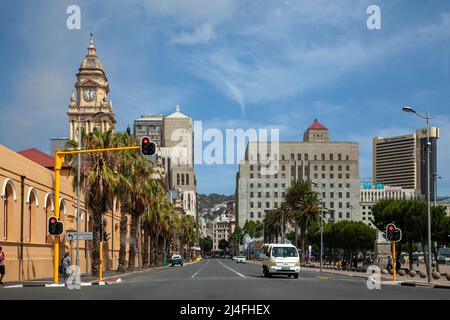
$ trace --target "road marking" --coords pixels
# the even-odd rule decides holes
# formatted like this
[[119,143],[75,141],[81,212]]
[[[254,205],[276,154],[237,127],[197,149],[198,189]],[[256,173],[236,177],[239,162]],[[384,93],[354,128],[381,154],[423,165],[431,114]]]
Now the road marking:
[[218,260],[215,260],[218,262],[226,268],[237,274],[243,278],[245,278],[245,276],[231,268],[227,266]]
[[210,262],[208,261],[207,260],[206,264],[201,267],[198,271],[193,274],[191,278],[193,278],[198,275],[198,274],[202,269],[203,271],[203,268]]

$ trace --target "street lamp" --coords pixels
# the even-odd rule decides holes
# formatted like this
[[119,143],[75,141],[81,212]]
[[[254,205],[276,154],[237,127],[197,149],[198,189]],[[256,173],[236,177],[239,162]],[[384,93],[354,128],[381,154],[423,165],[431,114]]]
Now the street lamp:
[[431,283],[431,268],[432,264],[431,247],[431,213],[430,190],[431,185],[430,164],[430,143],[429,124],[430,116],[428,112],[424,115],[418,113],[411,107],[404,107],[403,110],[404,112],[413,113],[419,117],[426,120],[426,142],[427,164],[427,212],[428,234],[428,282]]
[[[324,216],[323,216],[325,208],[325,202],[322,201],[322,199],[320,199],[320,272],[322,272],[323,262],[323,224]],[[313,180],[311,182],[314,186],[319,187],[319,184]]]

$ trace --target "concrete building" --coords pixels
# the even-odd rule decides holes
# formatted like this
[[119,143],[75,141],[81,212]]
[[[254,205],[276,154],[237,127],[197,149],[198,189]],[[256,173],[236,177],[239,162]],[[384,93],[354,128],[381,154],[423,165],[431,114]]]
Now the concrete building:
[[158,145],[158,159],[165,170],[170,189],[180,198],[185,213],[193,216],[197,215],[196,209],[197,205],[196,180],[193,163],[194,155],[194,140],[193,123],[192,119],[184,114],[180,110],[180,106],[177,105],[175,112],[167,116],[163,115],[144,115],[134,121],[134,135],[140,139],[144,136],[148,136]]
[[93,35],[91,34],[87,55],[82,61],[76,76],[75,90],[72,95],[69,106],[69,112],[67,113],[69,117],[69,139],[78,141],[78,127],[80,123],[85,132],[89,133],[96,129],[103,132],[113,129],[116,122],[113,110],[112,102],[108,97],[110,90],[108,81],[103,66],[96,54],[96,49],[94,45]]
[[[408,189],[416,189],[418,194],[426,197],[427,191],[426,129],[420,129],[414,134],[391,137],[373,137],[373,179],[375,183],[380,183],[391,186],[396,186]],[[439,137],[439,128],[432,127],[430,130],[430,146],[431,150],[430,155],[430,169],[432,178],[437,176],[437,140]],[[434,199],[435,189],[435,184],[431,182],[431,199]]]
[[139,118],[134,121],[134,133],[136,137],[140,140],[142,137],[147,136],[154,142],[155,142],[158,147],[162,147],[164,127],[163,126],[163,120],[164,116],[162,115],[143,115]]
[[228,241],[230,236],[230,230],[231,220],[227,215],[223,214],[222,214],[215,219],[213,223],[213,251],[222,251],[219,247],[219,242],[224,239],[224,240]]
[[247,147],[244,159],[240,163],[236,179],[236,203],[237,223],[242,228],[247,220],[263,220],[266,210],[279,207],[287,190],[293,182],[299,180],[314,181],[316,188],[330,213],[326,218],[332,218],[336,221],[348,219],[360,221],[361,215],[359,201],[360,196],[359,173],[359,145],[355,142],[338,142],[330,141],[330,134],[328,129],[316,120],[305,132],[303,142],[299,141],[258,143],[250,142]]
[[446,209],[447,214],[450,218],[450,197],[446,196],[448,197],[442,197],[438,198],[436,202],[438,206],[439,205],[444,206]]
[[362,222],[374,227],[371,222],[372,214],[372,208],[378,201],[391,199],[402,200],[411,200],[419,198],[415,189],[405,189],[401,187],[388,186],[381,184],[374,184],[366,182],[361,184],[360,195],[360,203],[362,215]]

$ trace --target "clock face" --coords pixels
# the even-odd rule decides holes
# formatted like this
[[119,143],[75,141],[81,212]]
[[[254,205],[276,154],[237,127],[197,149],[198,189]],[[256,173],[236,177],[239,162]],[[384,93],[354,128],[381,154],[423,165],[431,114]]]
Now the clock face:
[[86,101],[90,101],[94,100],[96,95],[96,91],[94,89],[90,88],[89,89],[85,89],[83,92],[83,96]]

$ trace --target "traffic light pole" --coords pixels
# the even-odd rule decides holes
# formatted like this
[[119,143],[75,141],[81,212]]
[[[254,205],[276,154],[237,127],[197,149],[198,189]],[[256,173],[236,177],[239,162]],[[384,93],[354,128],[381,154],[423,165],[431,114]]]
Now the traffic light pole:
[[392,258],[393,262],[393,281],[396,281],[396,242],[392,242],[392,246],[393,260]]
[[[130,147],[109,148],[99,149],[84,150],[64,151],[56,151],[55,158],[54,172],[55,174],[55,192],[54,196],[55,210],[55,215],[58,220],[60,219],[60,205],[59,201],[60,197],[60,173],[64,159],[64,155],[73,155],[93,153],[110,152],[119,151],[136,150],[141,149],[141,146],[134,146]],[[53,276],[54,284],[59,284],[58,262],[59,264],[59,249],[60,237],[55,235],[54,242],[54,255]],[[101,235],[100,255],[103,255],[102,248],[102,243],[103,235]],[[102,264],[100,264],[100,270],[102,270]],[[99,258],[103,261],[102,257]],[[78,233],[77,236],[78,239]]]
[[[60,172],[62,165],[64,156],[58,156],[57,152],[55,159],[55,165],[54,169],[55,173],[55,193],[54,198],[55,196],[54,204],[55,202],[55,215],[58,220],[60,219],[60,205],[59,201],[60,195]],[[59,270],[58,266],[59,262],[59,248],[60,236],[54,236],[54,268],[53,272],[54,284],[59,284]]]

